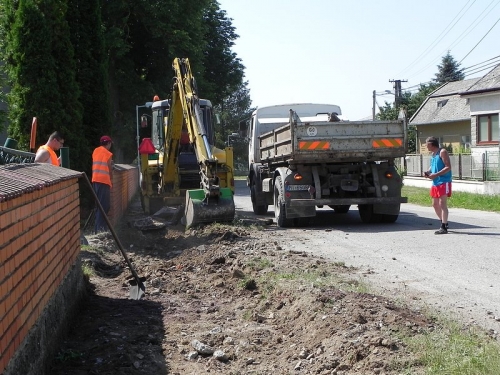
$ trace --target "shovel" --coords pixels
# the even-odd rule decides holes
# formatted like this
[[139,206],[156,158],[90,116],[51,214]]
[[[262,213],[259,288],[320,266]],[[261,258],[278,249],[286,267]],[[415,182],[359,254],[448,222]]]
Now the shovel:
[[85,173],[82,173],[89,186],[91,190],[97,205],[103,216],[125,260],[126,261],[135,280],[130,280],[129,296],[131,300],[132,299],[138,300],[142,297],[145,292],[145,287],[144,282],[146,279],[144,276],[143,278],[139,277],[132,265],[125,252],[122,245],[115,232],[108,217],[104,211],[103,207],[102,207],[90,181]]

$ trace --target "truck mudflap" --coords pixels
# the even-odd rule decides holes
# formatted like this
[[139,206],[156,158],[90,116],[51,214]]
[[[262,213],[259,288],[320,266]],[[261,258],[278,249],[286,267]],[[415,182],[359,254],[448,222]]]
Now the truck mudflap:
[[287,205],[285,206],[286,212],[286,218],[289,219],[307,217],[315,217],[316,215],[316,210],[315,206],[293,206]]
[[408,197],[373,197],[371,198],[353,198],[331,199],[296,199],[290,200],[287,204],[291,207],[300,207],[332,205],[351,205],[384,204],[393,204],[408,203]]

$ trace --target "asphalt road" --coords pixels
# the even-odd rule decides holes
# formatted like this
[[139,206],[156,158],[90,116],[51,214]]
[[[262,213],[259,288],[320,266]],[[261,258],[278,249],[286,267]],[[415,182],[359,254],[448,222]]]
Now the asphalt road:
[[[500,332],[500,214],[487,212],[450,208],[450,232],[445,235],[435,235],[434,231],[440,227],[429,200],[429,208],[403,203],[398,221],[393,224],[362,224],[356,207],[352,206],[348,214],[336,214],[329,208],[319,209],[313,223],[305,228],[293,228],[281,229],[273,225],[272,237],[285,249],[302,250],[359,268],[359,277],[367,280],[376,290],[394,298],[415,301],[418,306],[425,306],[450,314],[466,323],[477,324],[487,329]],[[237,216],[256,217],[253,213],[248,189],[245,181],[238,180],[236,184],[235,204]],[[275,219],[273,209],[270,205],[268,214],[260,217]]]

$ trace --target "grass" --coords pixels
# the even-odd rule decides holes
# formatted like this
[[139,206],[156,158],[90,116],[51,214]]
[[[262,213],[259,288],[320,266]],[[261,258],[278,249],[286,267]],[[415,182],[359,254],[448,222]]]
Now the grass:
[[500,374],[500,349],[498,343],[472,328],[465,329],[456,323],[452,321],[444,319],[439,319],[437,328],[434,331],[411,337],[403,337],[402,339],[412,352],[419,353],[418,361],[424,366],[426,375],[493,375]]
[[[416,335],[406,335],[403,330],[396,334],[405,345],[415,356],[413,360],[393,364],[400,374],[412,374],[417,370],[419,374],[432,375],[500,375],[500,344],[478,329],[471,327],[464,328],[464,326],[445,318],[435,317],[431,319],[435,322],[432,329]],[[277,269],[259,276],[256,283],[265,301],[272,295],[286,295],[307,288],[318,288],[323,289],[336,288],[357,293],[371,293],[370,288],[361,280],[345,280],[333,269],[317,269],[312,268],[298,269],[283,272]],[[247,265],[255,269],[264,269],[272,267],[272,263],[261,257],[255,257]],[[254,281],[254,279],[241,280],[241,287],[246,287],[249,280]],[[250,320],[252,311],[248,310],[246,318]],[[431,316],[429,312],[425,315]]]
[[[462,192],[453,192],[451,198],[449,198],[448,203],[449,208],[460,208],[485,211],[500,212],[500,198],[496,195],[485,195]],[[403,196],[408,197],[408,203],[410,203],[425,206],[431,206],[431,199],[429,195],[429,189],[409,186],[403,186],[402,193]]]
[[266,268],[269,268],[274,266],[270,260],[266,258],[254,257],[247,264],[247,266],[253,269],[253,270],[260,271]]
[[59,352],[56,357],[56,360],[61,362],[65,362],[81,358],[83,355],[83,353],[76,351],[71,350],[73,349],[66,349]]
[[84,262],[83,264],[82,262],[82,271],[84,276],[88,278],[94,275],[95,273],[93,267],[92,269],[92,265]]
[[345,280],[333,271],[309,269],[298,269],[293,271],[281,272],[277,271],[260,276],[257,283],[260,287],[262,293],[267,294],[271,293],[278,294],[284,291],[291,290],[300,290],[305,287],[318,288],[338,288],[347,291],[359,293],[368,293],[370,289],[367,284],[360,280]]

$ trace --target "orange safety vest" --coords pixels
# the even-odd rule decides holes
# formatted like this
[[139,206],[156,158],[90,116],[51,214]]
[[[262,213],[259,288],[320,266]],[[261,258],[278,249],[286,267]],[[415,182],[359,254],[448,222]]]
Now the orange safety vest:
[[59,161],[57,155],[53,149],[46,145],[43,145],[39,147],[39,151],[40,149],[44,149],[48,151],[50,156],[51,164],[55,165],[56,166],[60,166]]
[[112,186],[109,167],[108,163],[111,158],[114,155],[103,146],[100,146],[95,149],[92,155],[93,162],[92,167],[92,182],[102,183],[107,185]]
[[180,142],[181,145],[186,145],[190,143],[190,137],[188,133],[188,132],[183,130],[181,133]]

